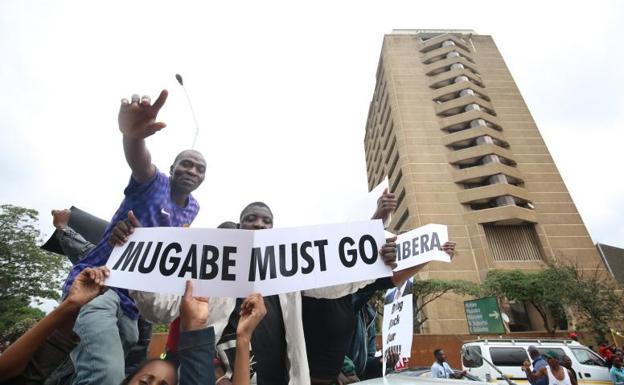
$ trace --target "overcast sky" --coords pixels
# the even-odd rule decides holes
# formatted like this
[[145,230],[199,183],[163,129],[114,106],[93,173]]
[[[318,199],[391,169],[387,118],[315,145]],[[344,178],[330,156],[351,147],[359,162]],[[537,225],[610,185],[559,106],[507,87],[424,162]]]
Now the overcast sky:
[[594,240],[624,248],[622,157],[624,137],[623,2],[595,1],[588,2],[508,1],[286,1],[159,2],[155,1],[51,1],[3,0],[0,4],[0,159],[2,166],[1,202],[34,208],[41,212],[43,233],[52,233],[49,210],[75,205],[108,220],[118,206],[129,177],[116,120],[119,100],[134,93],[156,95],[164,87],[171,93],[159,117],[169,126],[147,141],[157,167],[166,171],[177,152],[191,145],[194,126],[182,89],[173,79],[176,72],[183,74],[201,127],[197,148],[204,152],[209,162],[206,180],[195,195],[203,208],[193,226],[210,228],[226,220],[236,220],[243,205],[255,200],[265,200],[273,209],[279,227],[365,219],[370,213],[356,213],[354,202],[367,194],[363,137],[383,35],[395,28],[467,28],[493,35],[537,123]]

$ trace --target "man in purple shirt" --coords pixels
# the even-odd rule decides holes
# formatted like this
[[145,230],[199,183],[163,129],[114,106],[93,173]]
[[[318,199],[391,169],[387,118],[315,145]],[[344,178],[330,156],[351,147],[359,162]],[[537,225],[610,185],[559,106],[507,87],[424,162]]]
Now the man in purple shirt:
[[[65,293],[80,272],[87,267],[106,265],[113,247],[108,241],[116,223],[127,218],[131,209],[144,227],[168,226],[175,227],[189,226],[199,212],[199,205],[191,194],[204,180],[206,163],[201,153],[189,149],[178,154],[170,168],[168,176],[158,171],[151,161],[151,157],[144,140],[166,126],[163,122],[156,122],[157,114],[167,98],[167,91],[163,90],[157,100],[152,105],[149,97],[133,95],[131,103],[126,99],[122,100],[118,119],[123,138],[124,153],[132,174],[128,185],[124,191],[125,197],[98,244],[80,263],[73,267],[64,285]],[[118,385],[124,378],[124,354],[137,341],[138,335],[137,325],[138,311],[126,289],[112,288],[82,308],[76,322],[74,330],[81,337],[81,343],[70,353],[76,372],[74,384]]]

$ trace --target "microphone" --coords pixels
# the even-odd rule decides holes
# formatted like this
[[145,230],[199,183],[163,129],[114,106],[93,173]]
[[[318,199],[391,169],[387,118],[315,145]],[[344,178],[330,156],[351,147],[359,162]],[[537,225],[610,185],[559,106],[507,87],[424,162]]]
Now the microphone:
[[191,111],[195,126],[195,132],[192,144],[191,149],[194,149],[195,147],[196,142],[199,130],[199,127],[197,119],[192,105],[190,97],[184,85],[182,76],[179,74],[175,74],[175,77],[178,82],[182,87],[185,93],[188,105]]

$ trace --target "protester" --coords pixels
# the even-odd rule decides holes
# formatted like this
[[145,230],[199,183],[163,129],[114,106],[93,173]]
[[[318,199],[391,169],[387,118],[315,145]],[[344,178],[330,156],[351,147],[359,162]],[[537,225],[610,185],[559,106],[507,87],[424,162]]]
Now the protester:
[[460,379],[468,373],[465,370],[456,374],[450,367],[447,362],[447,357],[445,353],[442,349],[436,349],[434,352],[434,356],[436,360],[431,367],[431,378],[443,378],[448,379],[452,378],[456,379]]
[[[543,368],[547,366],[547,362],[535,345],[530,345],[527,350],[532,361],[533,373],[537,373],[539,371]],[[541,378],[537,380],[533,380],[530,378],[528,378],[529,383],[533,385],[548,385],[548,378]]]
[[617,356],[612,359],[613,364],[609,372],[611,381],[616,385],[624,385],[624,369],[622,365],[622,359]]
[[[125,157],[132,171],[130,181],[124,192],[125,198],[111,221],[112,225],[125,218],[131,209],[137,210],[137,218],[145,226],[177,227],[191,225],[200,207],[191,194],[203,181],[206,164],[201,153],[192,150],[182,151],[175,159],[168,176],[158,171],[151,161],[151,157],[144,140],[166,126],[155,120],[167,97],[167,91],[163,91],[152,106],[149,97],[133,95],[131,103],[124,99],[121,104],[118,121],[122,133]],[[126,290],[114,288],[82,308],[74,330],[81,336],[81,343],[70,353],[76,372],[75,384],[96,383],[102,385],[118,385],[124,377],[124,357],[129,348],[137,342],[138,336],[137,324],[138,312],[134,302]],[[63,288],[67,291],[74,279],[84,268],[105,265],[113,246],[107,241],[114,226],[109,225],[99,243],[70,273]]]
[[[319,298],[338,298],[353,293],[370,282],[356,282],[342,285],[265,297],[265,302],[269,316],[262,321],[252,339],[251,347],[255,361],[251,371],[260,385],[267,384],[276,385],[287,384],[306,385],[310,384],[308,361],[302,323],[301,295],[312,296]],[[241,301],[229,298],[211,298],[211,309],[215,309],[208,322],[215,327],[215,333],[220,341],[217,346],[221,361],[225,368],[225,374],[229,379],[237,352],[236,345],[232,341],[221,343],[224,336],[232,335],[232,330],[238,322],[236,309]],[[169,323],[177,316],[180,298],[176,296],[135,291],[130,291],[143,315],[152,322]],[[269,207],[261,202],[252,202],[240,213],[240,229],[253,230],[269,229],[273,227],[273,215]],[[393,259],[384,262],[394,263]]]
[[532,372],[531,368],[531,364],[528,360],[523,363],[522,369],[525,372],[530,383],[533,384],[542,379],[546,379],[548,385],[577,385],[577,380],[570,374],[569,370],[560,364],[556,352],[550,351],[542,355],[548,360],[547,365],[535,371],[535,364]]
[[572,377],[576,380],[578,380],[578,378],[576,372],[573,368],[572,365],[572,361],[570,357],[566,355],[565,354],[562,358],[562,360],[561,365],[568,369]]
[[0,357],[0,380],[4,384],[41,383],[66,359],[68,354],[79,343],[79,336],[72,331],[75,322],[81,308],[103,292],[105,279],[109,274],[107,267],[87,268],[81,271],[74,279],[67,295],[60,305],[46,316],[6,349]]
[[599,348],[598,349],[599,353],[605,360],[608,364],[610,368],[612,361],[612,359],[614,354],[613,350],[615,346],[615,344],[613,344],[609,345],[608,342],[604,341],[599,344]]

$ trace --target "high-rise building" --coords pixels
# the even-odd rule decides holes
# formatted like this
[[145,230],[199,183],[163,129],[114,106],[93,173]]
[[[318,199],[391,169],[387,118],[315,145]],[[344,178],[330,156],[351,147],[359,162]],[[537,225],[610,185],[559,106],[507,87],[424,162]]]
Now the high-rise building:
[[[399,206],[389,227],[396,231],[415,228],[428,223],[448,224],[450,239],[457,242],[457,255],[451,264],[434,262],[419,274],[422,278],[465,279],[481,283],[490,269],[507,269],[540,270],[550,260],[572,263],[583,269],[595,269],[601,265],[601,259],[530,113],[506,65],[491,36],[477,34],[470,30],[396,30],[384,37],[376,78],[376,84],[368,115],[364,140],[369,189],[375,186],[388,175],[392,192],[398,195]],[[421,332],[435,334],[463,333],[468,331],[462,297],[446,295],[424,308],[427,319]],[[510,330],[541,330],[542,325],[534,309],[524,303],[505,303],[502,309],[511,317]]]

